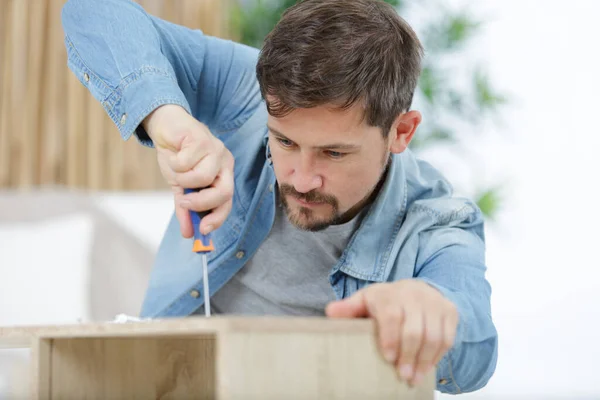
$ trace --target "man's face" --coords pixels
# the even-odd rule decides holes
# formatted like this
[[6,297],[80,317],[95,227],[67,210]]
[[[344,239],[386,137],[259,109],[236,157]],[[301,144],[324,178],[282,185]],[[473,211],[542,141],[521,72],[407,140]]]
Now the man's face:
[[309,109],[298,109],[283,118],[269,117],[268,121],[271,155],[283,205],[290,221],[299,228],[309,230],[319,230],[353,217],[364,205],[382,177],[390,154],[390,146],[392,151],[397,150],[393,145],[394,139],[388,140],[383,137],[380,128],[369,126],[363,118],[363,110],[357,105],[343,112],[323,106]]

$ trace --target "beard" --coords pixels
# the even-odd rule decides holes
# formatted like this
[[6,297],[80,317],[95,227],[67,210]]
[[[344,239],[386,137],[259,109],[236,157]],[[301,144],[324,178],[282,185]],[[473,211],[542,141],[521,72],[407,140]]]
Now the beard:
[[[306,193],[301,193],[295,190],[293,186],[285,183],[279,183],[279,189],[280,198],[288,219],[293,225],[300,229],[315,232],[324,230],[330,226],[345,223],[349,221],[359,213],[363,209],[371,204],[377,196],[386,178],[388,169],[392,160],[392,155],[388,152],[384,158],[383,167],[376,185],[368,192],[364,198],[349,209],[343,213],[339,213],[339,201],[335,196],[320,193],[313,190]],[[286,197],[288,195],[307,203],[320,203],[328,205],[332,208],[328,216],[318,218],[315,212],[310,208],[301,206],[297,208],[291,207],[288,202]]]
[[[339,203],[336,197],[312,191],[305,193],[301,193],[295,190],[293,186],[284,183],[279,185],[280,198],[288,219],[293,225],[300,229],[315,232],[323,230],[332,225],[339,223],[341,215],[339,213]],[[318,203],[330,206],[331,210],[329,216],[318,218],[314,210],[307,207],[291,207],[287,200],[287,196],[291,196],[306,203]]]

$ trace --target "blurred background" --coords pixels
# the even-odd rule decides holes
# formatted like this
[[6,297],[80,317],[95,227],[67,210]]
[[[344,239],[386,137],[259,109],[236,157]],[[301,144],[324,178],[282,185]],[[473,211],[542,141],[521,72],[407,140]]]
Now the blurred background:
[[[444,172],[459,194],[476,199],[486,216],[488,276],[493,288],[492,309],[500,340],[497,373],[483,390],[462,397],[477,399],[600,399],[595,361],[600,359],[600,263],[597,258],[599,216],[597,211],[600,132],[597,124],[600,59],[595,41],[600,35],[600,2],[593,0],[484,0],[389,0],[419,34],[427,54],[414,105],[425,118],[412,147],[415,152]],[[0,326],[111,320],[118,314],[138,315],[154,254],[172,211],[172,199],[160,175],[154,152],[132,140],[124,143],[104,111],[67,68],[60,13],[64,0],[0,0]],[[139,0],[149,13],[203,32],[258,47],[292,0]],[[27,350],[0,350],[0,399],[26,398]]]

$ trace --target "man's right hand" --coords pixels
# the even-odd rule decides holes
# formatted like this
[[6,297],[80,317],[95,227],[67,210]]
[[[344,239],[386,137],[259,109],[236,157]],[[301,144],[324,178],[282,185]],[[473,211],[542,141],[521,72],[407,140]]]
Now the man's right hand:
[[[182,235],[187,238],[194,236],[189,210],[200,211],[213,210],[202,219],[200,229],[203,234],[207,234],[222,225],[231,210],[234,185],[233,173],[234,159],[231,153],[218,138],[213,135],[206,126],[187,113],[185,109],[176,105],[165,105],[156,109],[143,121],[143,125],[152,140],[157,151],[158,162],[163,176],[174,192],[176,217],[179,221]],[[197,192],[184,194],[184,188],[205,188]]]

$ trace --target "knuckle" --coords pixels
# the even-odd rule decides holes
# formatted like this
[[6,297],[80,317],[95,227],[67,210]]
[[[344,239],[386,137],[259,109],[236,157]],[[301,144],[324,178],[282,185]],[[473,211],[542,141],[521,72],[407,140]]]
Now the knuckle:
[[195,180],[198,185],[198,187],[204,187],[208,186],[213,182],[214,178],[210,172],[211,171],[203,170],[196,170],[195,173]]
[[454,318],[458,318],[458,312],[457,308],[453,302],[447,301],[446,313],[451,317]]
[[442,347],[446,350],[450,349],[454,344],[454,340],[453,336],[445,336],[442,341]]
[[418,329],[416,329],[412,328],[414,329],[409,329],[404,332],[403,338],[404,342],[411,345],[415,345],[420,341],[421,337],[421,331]]
[[213,227],[213,229],[217,229],[217,228],[221,227],[224,222],[223,218],[215,218],[211,223],[211,224]]
[[427,331],[425,335],[425,343],[432,346],[436,346],[438,347],[442,345],[442,339],[441,335],[437,332]]
[[402,321],[403,317],[403,312],[401,308],[389,306],[383,310],[381,319],[387,323],[398,323]]
[[396,351],[398,347],[396,342],[391,340],[388,338],[381,340],[380,346],[383,353],[386,354],[392,351]]
[[213,137],[211,137],[212,141],[213,151],[217,154],[218,154],[222,156],[227,152],[227,149],[222,141],[217,139]]
[[221,190],[222,196],[226,199],[224,200],[228,200],[232,198],[234,194],[234,191],[233,186],[229,185],[225,185]]

